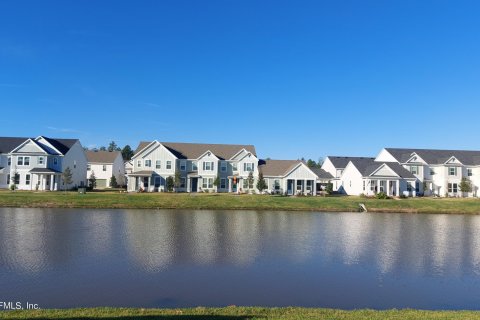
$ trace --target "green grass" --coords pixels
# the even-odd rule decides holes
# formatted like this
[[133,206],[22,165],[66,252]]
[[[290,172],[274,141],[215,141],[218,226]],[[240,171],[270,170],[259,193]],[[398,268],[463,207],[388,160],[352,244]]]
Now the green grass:
[[182,309],[126,309],[104,308],[53,310],[23,311],[12,311],[0,312],[0,319],[150,319],[177,320],[192,319],[198,320],[205,319],[222,320],[271,319],[341,319],[345,320],[354,319],[360,320],[393,319],[397,320],[422,319],[440,319],[444,320],[455,319],[480,319],[480,312],[470,311],[431,311],[409,310],[388,310],[384,311],[366,310],[359,310],[347,311],[331,309],[287,308],[234,307],[224,308],[204,308]]
[[358,211],[358,203],[364,203],[371,212],[439,213],[480,214],[480,200],[469,198],[462,199],[458,198],[437,199],[431,198],[423,198],[393,199],[383,200],[350,196],[342,197],[290,197],[263,195],[238,195],[228,194],[144,193],[93,192],[83,195],[73,192],[54,192],[0,191],[0,207],[71,208],[119,208],[160,209],[195,209],[238,210],[242,209],[253,210],[321,211],[341,212],[346,211]]

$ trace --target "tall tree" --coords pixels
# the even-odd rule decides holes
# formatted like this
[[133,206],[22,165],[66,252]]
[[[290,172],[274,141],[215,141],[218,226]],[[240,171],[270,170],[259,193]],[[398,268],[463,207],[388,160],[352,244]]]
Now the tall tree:
[[94,171],[92,171],[88,180],[89,180],[89,185],[92,190],[96,188],[96,177]]
[[67,167],[62,174],[62,178],[64,187],[64,191],[66,191],[66,188],[73,182],[72,177],[73,175],[70,168],[68,167]]
[[181,181],[181,175],[179,171],[177,170],[176,169],[174,176],[174,185],[175,189],[178,189],[180,187]]
[[254,182],[253,172],[251,171],[250,171],[248,176],[247,178],[248,188],[251,189],[253,188]]
[[133,157],[134,153],[130,146],[129,145],[125,145],[121,152],[122,154],[122,156],[125,161],[129,160]]
[[118,145],[113,141],[112,140],[109,144],[108,149],[107,147],[107,151],[111,152],[119,150],[118,149]]
[[218,175],[217,175],[213,182],[213,185],[215,186],[217,193],[218,191],[218,187],[220,184],[220,179]]
[[462,193],[462,197],[463,197],[465,192],[466,193],[472,192],[472,185],[470,180],[464,177],[465,178],[462,178],[459,186]]
[[99,151],[107,151],[107,148],[105,146],[101,146],[99,149]]
[[113,174],[110,179],[110,187],[113,188],[117,188],[118,186],[117,180],[115,176]]
[[166,178],[166,187],[168,192],[172,192],[175,185],[174,178],[171,176],[170,176]]
[[262,172],[260,172],[259,175],[258,181],[256,186],[260,193],[264,192],[262,191],[266,189],[267,189],[267,184],[265,180]]

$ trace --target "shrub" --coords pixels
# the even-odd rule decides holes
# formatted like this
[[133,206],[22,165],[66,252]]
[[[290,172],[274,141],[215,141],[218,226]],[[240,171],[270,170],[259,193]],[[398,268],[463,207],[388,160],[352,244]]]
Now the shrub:
[[406,195],[402,193],[399,197],[402,199],[406,199],[408,197]]
[[10,186],[10,190],[13,191],[16,189],[16,185],[15,184],[11,184]]
[[363,193],[362,192],[359,196],[361,197],[359,198],[367,198],[367,195]]
[[376,198],[379,199],[389,199],[390,197],[384,192],[380,192],[376,194]]
[[325,190],[328,194],[332,194],[333,192],[333,183],[327,183],[326,188],[325,186]]

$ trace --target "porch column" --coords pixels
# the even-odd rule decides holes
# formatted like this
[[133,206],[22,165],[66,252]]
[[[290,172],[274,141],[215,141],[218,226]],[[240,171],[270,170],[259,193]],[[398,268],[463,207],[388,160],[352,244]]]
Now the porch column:
[[190,192],[191,192],[190,188],[191,182],[191,178],[187,176],[186,179],[187,181],[186,186],[188,194]]
[[228,188],[228,192],[230,193],[232,192],[233,178],[231,179],[232,178],[228,178],[228,184],[229,182]]
[[[54,184],[53,186],[54,182],[54,175],[52,175],[54,174],[50,175],[50,189],[51,191],[54,190]],[[67,187],[65,184],[65,188],[67,188]]]
[[148,180],[147,192],[150,192],[151,182],[151,175],[150,177],[149,175]]
[[400,180],[397,180],[396,183],[396,196],[400,196]]
[[390,196],[391,191],[390,188],[390,180],[386,180],[386,184],[387,192],[386,191],[387,196]]

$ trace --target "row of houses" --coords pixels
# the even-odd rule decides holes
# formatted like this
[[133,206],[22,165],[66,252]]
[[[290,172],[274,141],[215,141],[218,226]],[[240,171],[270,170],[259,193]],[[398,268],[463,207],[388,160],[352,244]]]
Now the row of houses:
[[[36,138],[0,137],[0,188],[8,188],[13,182],[19,190],[56,190],[86,186],[90,177],[95,175],[97,188],[109,188],[111,176],[115,176],[118,185],[126,186],[128,192],[161,192],[167,190],[167,178],[177,176],[176,192],[216,192],[247,193],[258,192],[257,185],[260,174],[264,176],[267,192],[291,195],[304,194],[316,195],[330,183],[334,192],[350,195],[372,195],[383,192],[390,196],[416,196],[420,195],[459,196],[462,179],[467,179],[472,187],[468,195],[475,197],[480,186],[480,151],[437,150],[385,148],[375,157],[357,157],[327,156],[321,168],[310,168],[302,160],[266,160],[259,158],[254,145],[179,143],[154,141],[140,142],[131,160],[125,163],[120,152],[95,151],[85,151],[78,139],[57,139],[40,136]],[[62,174],[68,166],[72,173],[72,182],[67,186],[62,179]]]

